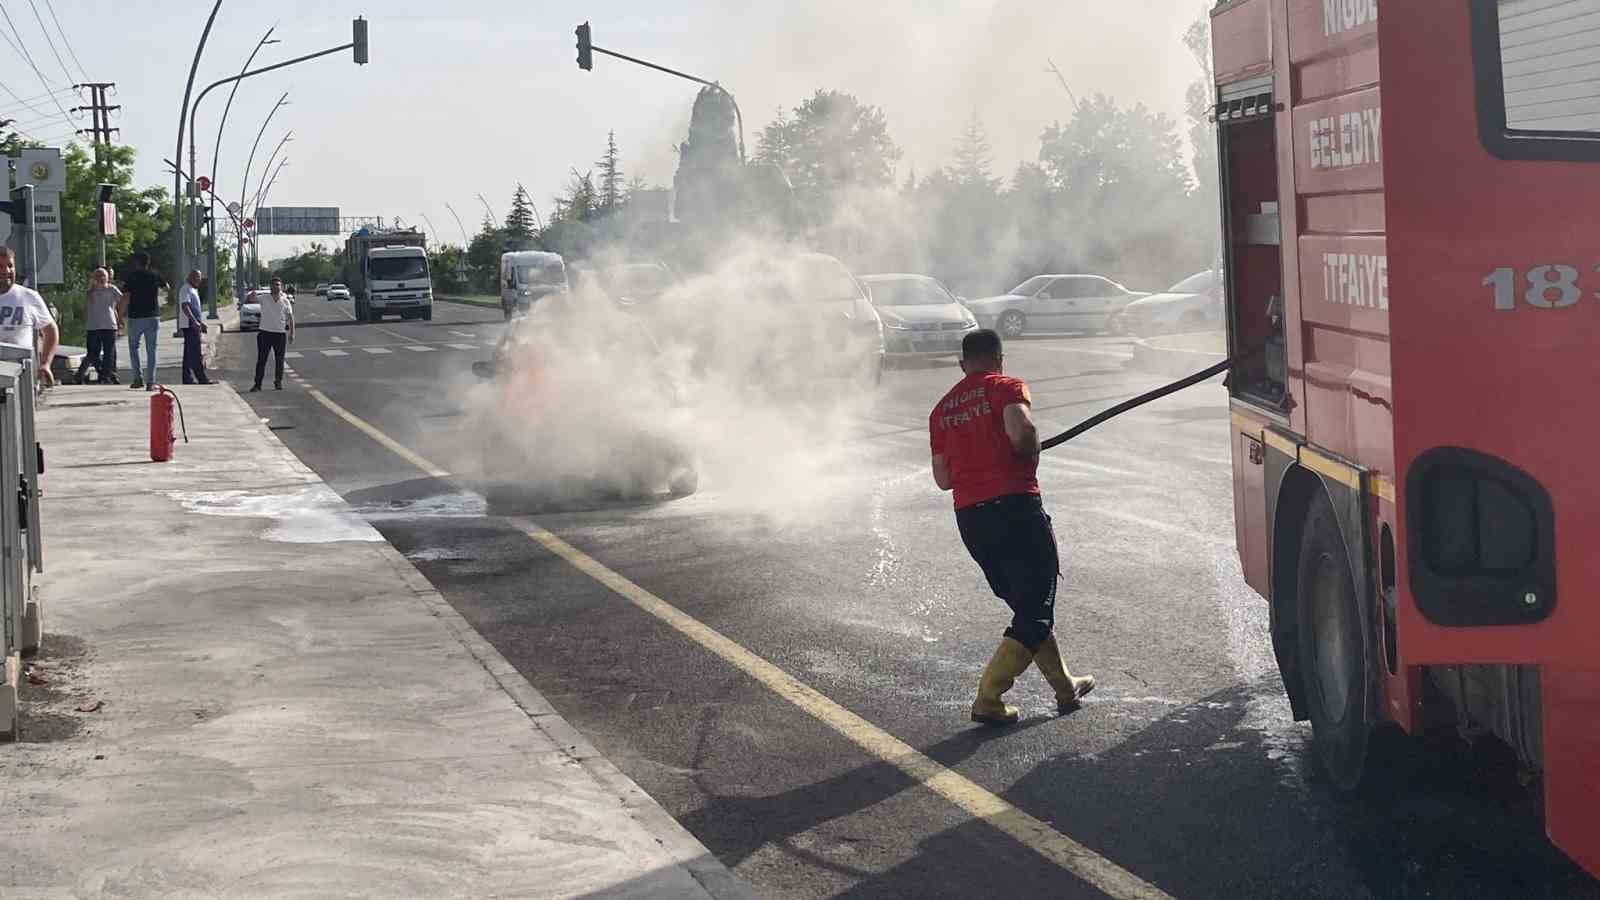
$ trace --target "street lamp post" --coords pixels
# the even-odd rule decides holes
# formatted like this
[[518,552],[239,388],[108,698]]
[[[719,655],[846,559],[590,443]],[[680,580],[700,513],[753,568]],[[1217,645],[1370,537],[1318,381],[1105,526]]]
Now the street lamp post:
[[499,221],[499,219],[492,209],[489,203],[484,197],[482,193],[478,193],[477,197],[484,206],[489,217],[490,222],[494,223]]
[[[188,214],[187,206],[188,196],[182,175],[176,172],[173,196],[174,266],[171,283],[178,284],[185,278],[186,244],[184,221]],[[190,98],[199,63],[222,0],[216,0],[207,20],[195,50],[186,85],[180,112],[174,162],[181,162],[184,143],[184,129],[190,118]],[[191,174],[195,166],[191,164],[190,168]]]
[[[189,104],[189,92],[192,88],[194,73],[192,68],[181,115],[188,122],[190,137],[189,149],[190,171],[194,171],[196,154],[194,138],[194,120],[201,102],[210,91],[225,84],[234,84],[246,78],[266,73],[349,49],[353,50],[354,61],[359,65],[368,63],[368,22],[359,17],[352,21],[352,41],[348,43],[253,70],[246,70],[235,76],[219,80],[208,85],[196,99],[192,108]],[[180,157],[183,149],[183,122],[180,122],[178,148]],[[183,245],[180,241],[178,248],[179,263],[182,267]],[[199,50],[194,61],[197,68],[199,58]],[[210,29],[210,21],[207,22],[207,34]],[[212,14],[213,20],[216,13],[215,7]],[[217,0],[218,8],[222,0]]]
[[421,213],[420,216],[427,225],[435,241],[439,241],[438,230],[429,217],[425,213]]
[[[208,319],[218,319],[216,304],[217,292],[215,278],[217,265],[215,223],[215,190],[217,169],[220,156],[220,146],[225,130],[225,124],[240,82],[235,80],[217,127],[217,138],[214,146],[211,179],[212,188],[209,206],[211,227],[207,253],[206,277],[208,286],[209,302]],[[241,68],[241,74],[248,70],[254,59],[265,45],[280,42],[270,37],[276,28],[275,24],[267,30]],[[235,267],[240,262],[236,256]]]
[[459,228],[462,233],[464,243],[463,250],[467,249],[471,242],[459,216],[450,204],[446,203],[446,208],[456,220]]
[[251,217],[256,221],[257,239],[253,246],[253,274],[259,276],[260,233],[262,201],[271,180],[275,178],[278,170],[273,167],[278,153],[291,138],[292,131],[281,140],[269,158],[262,172],[262,178],[251,204]]
[[[264,120],[250,152],[241,182],[241,192],[239,202],[241,217],[248,218],[245,204],[248,197],[248,179],[260,141],[270,121],[279,109],[288,103],[287,99],[288,93],[286,90]],[[245,285],[243,260],[244,252],[244,235],[242,227],[238,235],[236,251],[238,261],[236,265],[236,298],[241,299],[245,296]]]
[[[285,156],[272,171],[271,177],[267,180],[261,192],[257,197],[257,213],[270,193],[282,169],[287,166],[289,159]],[[253,259],[257,279],[259,280],[260,273],[259,242],[256,243]]]

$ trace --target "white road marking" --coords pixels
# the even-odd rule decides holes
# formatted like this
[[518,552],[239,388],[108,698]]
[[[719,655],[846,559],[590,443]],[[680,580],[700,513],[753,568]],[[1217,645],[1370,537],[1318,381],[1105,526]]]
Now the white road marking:
[[418,339],[409,336],[378,325],[373,325],[374,329],[400,339],[409,343],[417,343]]
[[471,338],[476,338],[477,334],[451,330],[449,334],[460,337]]
[[382,347],[363,347],[362,350],[367,353],[372,354],[389,354],[393,352],[390,349]]
[[345,351],[334,349],[326,349],[320,351],[322,356],[329,357],[344,357],[349,355]]
[[478,349],[477,345],[473,344],[455,343],[447,344],[445,346],[452,349],[466,351]]
[[408,344],[403,346],[405,349],[417,352],[433,352],[436,348],[429,346],[418,344]]
[[284,355],[284,359],[299,359],[303,358],[303,354],[298,351],[287,351]]
[[337,344],[345,344],[349,342],[346,339],[336,336],[330,337],[330,342]]
[[[1038,819],[833,701],[824,694],[580,551],[528,518],[506,520],[534,541],[624,599],[749,676],[845,738],[973,817],[981,820],[1116,900],[1172,900],[1171,896],[1055,828],[1052,824]],[[447,478],[450,474],[342,407],[313,387],[308,393],[330,411],[433,478]]]

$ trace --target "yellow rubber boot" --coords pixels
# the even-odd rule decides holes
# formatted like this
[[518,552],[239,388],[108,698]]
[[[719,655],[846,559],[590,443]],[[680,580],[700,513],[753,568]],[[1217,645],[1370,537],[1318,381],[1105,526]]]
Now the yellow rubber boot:
[[1096,683],[1093,675],[1073,676],[1067,668],[1062,658],[1055,638],[1052,633],[1041,645],[1034,658],[1039,669],[1056,693],[1059,714],[1066,714],[1079,708],[1081,699],[1092,691]]
[[981,678],[976,699],[971,710],[971,719],[975,722],[991,725],[1007,725],[1015,723],[1019,717],[1019,710],[1003,702],[1002,696],[1033,661],[1033,655],[1019,642],[1008,637],[1003,639],[984,671]]

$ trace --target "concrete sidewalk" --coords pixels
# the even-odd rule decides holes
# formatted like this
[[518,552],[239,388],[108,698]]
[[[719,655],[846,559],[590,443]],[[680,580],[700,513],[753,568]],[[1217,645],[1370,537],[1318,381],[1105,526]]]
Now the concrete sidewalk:
[[121,387],[55,389],[38,420],[49,463],[43,482],[45,643],[25,692],[21,742],[0,748],[0,896],[53,897],[748,897],[753,895],[653,801],[604,759],[363,520],[278,442],[230,386],[176,387],[187,413],[191,443],[178,445],[173,463],[148,462],[148,403]]

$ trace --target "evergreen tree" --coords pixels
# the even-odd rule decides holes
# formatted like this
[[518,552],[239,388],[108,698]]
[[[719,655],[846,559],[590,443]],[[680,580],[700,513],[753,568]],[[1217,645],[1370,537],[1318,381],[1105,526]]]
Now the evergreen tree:
[[536,222],[531,198],[522,184],[518,183],[513,195],[510,211],[506,219],[503,230],[506,249],[527,249],[531,247],[534,239]]
[[600,173],[599,180],[598,205],[601,211],[610,211],[617,207],[624,199],[623,191],[624,183],[622,179],[623,173],[613,130],[608,133],[607,148],[603,156],[596,164]]
[[963,129],[957,143],[954,163],[951,167],[951,175],[958,184],[965,186],[981,186],[992,191],[998,188],[1001,180],[992,176],[992,158],[986,133],[978,116],[976,111]]

